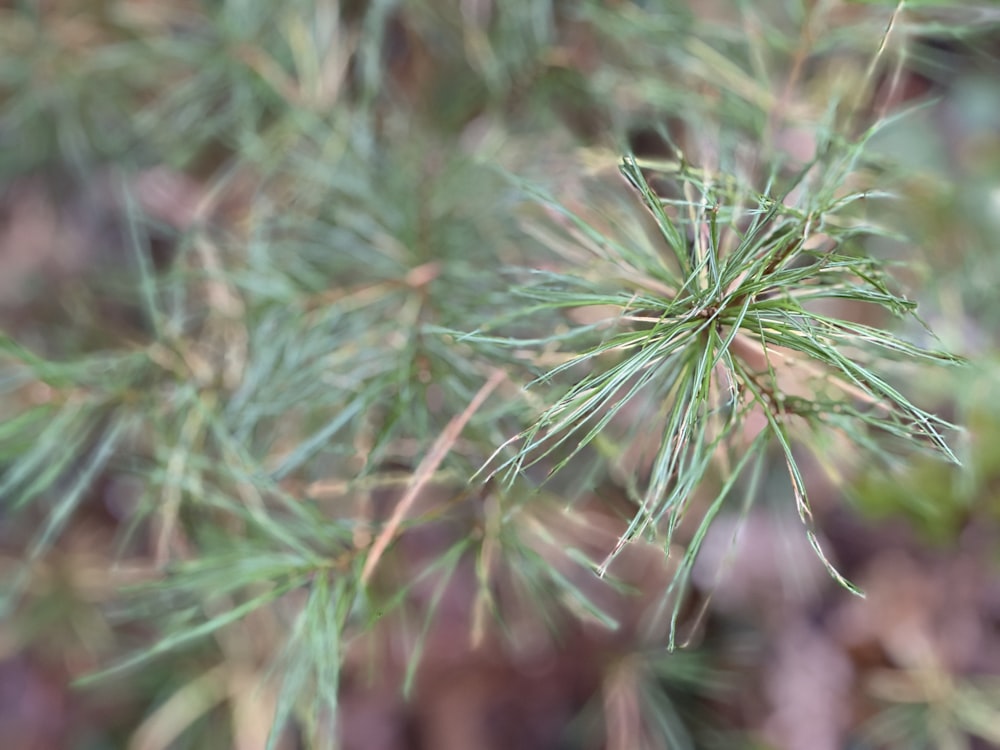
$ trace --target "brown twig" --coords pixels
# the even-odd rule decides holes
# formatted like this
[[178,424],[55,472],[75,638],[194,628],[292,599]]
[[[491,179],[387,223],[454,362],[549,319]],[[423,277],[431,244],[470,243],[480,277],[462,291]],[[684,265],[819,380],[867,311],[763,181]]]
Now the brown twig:
[[392,515],[376,539],[362,569],[361,584],[366,585],[379,561],[395,536],[405,516],[422,489],[432,477],[442,461],[457,440],[468,421],[481,406],[487,397],[506,376],[502,370],[495,370],[463,412],[452,419],[447,425],[420,464],[413,476],[411,484],[397,505]]

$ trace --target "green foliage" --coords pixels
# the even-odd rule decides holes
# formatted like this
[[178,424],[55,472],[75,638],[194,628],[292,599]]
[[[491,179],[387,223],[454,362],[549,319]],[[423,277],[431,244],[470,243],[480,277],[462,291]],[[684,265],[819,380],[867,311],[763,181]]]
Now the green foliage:
[[[858,106],[884,67],[887,14],[877,11],[830,35],[814,36],[810,4],[739,9],[736,22],[709,22],[681,3],[495,3],[490,18],[461,18],[447,2],[339,4],[303,1],[194,3],[145,15],[129,4],[78,16],[84,34],[40,9],[0,10],[1,37],[23,40],[0,54],[0,145],[24,137],[22,149],[0,149],[0,175],[10,177],[52,161],[86,176],[110,159],[121,173],[127,324],[115,320],[93,346],[67,347],[13,329],[0,337],[0,492],[10,513],[43,509],[19,574],[6,582],[5,605],[13,609],[31,587],[32,565],[47,555],[104,476],[134,476],[142,487],[121,526],[120,550],[142,549],[152,578],[118,602],[121,621],[157,624],[155,643],[109,660],[100,676],[117,675],[259,616],[284,632],[265,683],[277,683],[271,748],[293,722],[319,747],[332,746],[345,653],[394,616],[413,637],[402,687],[409,691],[448,588],[470,562],[476,567],[475,606],[491,614],[501,632],[528,610],[554,630],[571,620],[622,629],[613,563],[634,542],[656,544],[676,567],[650,608],[670,618],[670,647],[700,542],[720,511],[748,509],[772,460],[783,466],[807,536],[833,577],[854,591],[821,550],[809,500],[806,455],[838,478],[864,462],[898,471],[918,451],[952,460],[948,422],[909,399],[904,377],[916,367],[962,363],[936,346],[875,242],[906,236],[888,225],[892,163],[869,146],[894,121]],[[143,164],[168,164],[198,178],[191,214],[165,228],[148,214],[134,185]],[[812,81],[822,105],[794,109],[778,72],[862,48],[872,57],[852,81]],[[656,660],[636,677],[648,734],[694,747],[663,685],[669,670]],[[560,525],[610,482],[624,501],[601,512],[626,520],[604,547],[564,537]],[[398,535],[380,505],[400,503],[406,488],[445,495],[439,504],[404,514]],[[492,377],[498,384],[421,479],[420,468]],[[623,146],[636,123],[651,124],[670,156],[635,155]],[[812,139],[812,156],[793,159],[779,138],[786,117]],[[406,558],[405,542],[430,529],[448,537],[416,564]],[[566,29],[582,29],[602,52],[593,60],[570,60]],[[155,267],[150,238],[165,230],[176,251],[168,268]],[[380,561],[371,542],[386,532],[392,559]],[[624,186],[602,177],[620,154]],[[63,332],[84,328],[63,310]],[[869,312],[855,320],[842,311],[854,303]]]

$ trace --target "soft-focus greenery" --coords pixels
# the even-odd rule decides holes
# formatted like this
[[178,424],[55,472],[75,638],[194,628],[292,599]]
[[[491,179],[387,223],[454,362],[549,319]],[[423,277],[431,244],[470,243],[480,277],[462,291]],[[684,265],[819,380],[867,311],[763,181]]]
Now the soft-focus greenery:
[[[987,387],[995,366],[955,367],[981,353],[967,326],[987,341],[995,330],[997,152],[966,158],[973,169],[950,175],[911,157],[936,103],[930,93],[908,98],[899,81],[910,71],[948,83],[955,49],[975,51],[999,24],[993,6],[875,3],[733,2],[716,15],[681,2],[368,2],[231,0],[169,3],[22,3],[0,10],[0,178],[13,187],[27,175],[43,175],[55,196],[109,192],[114,226],[82,275],[29,302],[39,312],[14,317],[0,339],[0,495],[22,559],[8,566],[6,613],[30,620],[48,599],[39,573],[61,554],[65,531],[102,502],[102,486],[126,487],[105,578],[70,634],[82,673],[103,673],[97,691],[170,658],[177,666],[138,690],[160,707],[193,685],[215,685],[204,663],[241,663],[259,684],[274,718],[273,747],[291,724],[316,748],[333,745],[344,654],[394,612],[414,636],[404,690],[410,687],[435,611],[463,560],[477,560],[477,607],[502,624],[510,617],[494,590],[503,581],[555,628],[566,618],[619,626],[603,592],[616,589],[613,560],[633,540],[643,539],[670,554],[675,577],[658,592],[650,642],[671,645],[698,545],[719,513],[743,513],[757,498],[764,473],[784,472],[788,501],[833,577],[853,588],[824,554],[808,498],[817,464],[840,487],[862,474],[851,495],[866,511],[909,513],[935,538],[947,543],[996,471]],[[619,492],[602,510],[622,527],[602,550],[568,547],[545,521],[594,503],[596,487]],[[695,747],[656,669],[642,683],[645,732]],[[996,123],[981,97],[998,95],[987,55],[946,97],[983,132]],[[444,523],[453,535],[417,568],[371,545],[384,532],[391,543]],[[155,169],[184,177],[180,215],[157,215],[140,185]],[[190,727],[188,747],[225,746],[215,695]],[[391,526],[393,503],[426,484],[447,497]],[[431,587],[426,613],[412,607],[411,594]],[[961,439],[941,412],[971,428]]]

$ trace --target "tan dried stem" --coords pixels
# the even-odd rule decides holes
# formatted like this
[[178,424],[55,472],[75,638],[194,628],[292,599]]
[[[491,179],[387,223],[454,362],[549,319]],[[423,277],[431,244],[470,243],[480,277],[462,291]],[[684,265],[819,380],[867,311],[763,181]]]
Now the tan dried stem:
[[490,394],[506,376],[502,370],[494,370],[490,377],[477,393],[463,412],[450,420],[414,473],[410,486],[395,508],[392,515],[376,539],[362,569],[361,584],[366,585],[389,545],[395,537],[405,517],[422,490],[432,478],[443,460],[459,438],[461,432],[473,415],[482,405]]

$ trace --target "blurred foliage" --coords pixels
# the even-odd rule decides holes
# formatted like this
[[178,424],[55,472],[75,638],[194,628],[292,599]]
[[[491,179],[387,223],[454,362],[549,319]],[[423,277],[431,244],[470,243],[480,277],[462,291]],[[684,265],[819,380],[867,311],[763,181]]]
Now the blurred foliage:
[[[0,448],[0,570],[4,579],[0,687],[24,681],[11,741],[27,747],[375,747],[554,747],[717,747],[784,741],[752,717],[770,710],[759,697],[741,705],[725,686],[746,665],[738,641],[672,654],[675,631],[694,644],[712,624],[712,594],[689,579],[715,520],[747,516],[765,491],[798,516],[827,569],[848,587],[824,538],[823,486],[845,487],[867,513],[903,515],[939,544],[951,544],[972,521],[996,515],[993,394],[998,173],[997,12],[987,3],[633,2],[237,0],[45,0],[0,6]],[[884,691],[948,722],[915,722],[907,743],[990,737],[973,680],[951,674],[955,700]],[[901,746],[892,707],[872,735],[883,747]],[[52,714],[80,694],[79,712],[40,730],[31,713]],[[955,443],[942,412],[969,430]],[[82,692],[59,699],[68,679],[87,682]],[[973,368],[913,369],[962,361],[977,360]],[[943,463],[956,443],[962,469]]]

